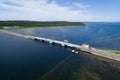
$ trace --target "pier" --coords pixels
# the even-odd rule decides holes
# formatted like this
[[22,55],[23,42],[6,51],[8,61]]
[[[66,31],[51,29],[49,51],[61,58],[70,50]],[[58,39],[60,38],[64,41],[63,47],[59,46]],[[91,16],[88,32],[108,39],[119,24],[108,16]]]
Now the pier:
[[5,30],[0,30],[2,32],[12,35],[24,38],[28,39],[35,40],[42,42],[48,42],[49,44],[53,44],[62,45],[60,46],[65,47],[73,48],[76,50],[72,50],[72,52],[77,53],[80,51],[86,52],[91,54],[106,58],[118,61],[120,61],[120,55],[118,54],[114,54],[104,50],[98,49],[91,47],[90,46],[85,44],[81,45],[79,45],[67,42],[63,41],[56,40],[47,38],[40,37],[29,35],[25,35],[17,33],[12,32]]

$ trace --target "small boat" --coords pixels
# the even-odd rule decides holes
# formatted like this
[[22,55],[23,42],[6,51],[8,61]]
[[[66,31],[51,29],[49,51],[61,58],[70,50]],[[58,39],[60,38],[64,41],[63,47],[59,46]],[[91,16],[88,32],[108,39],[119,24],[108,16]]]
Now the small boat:
[[74,52],[77,54],[78,52],[79,51]]
[[75,50],[72,50],[72,52],[75,52]]

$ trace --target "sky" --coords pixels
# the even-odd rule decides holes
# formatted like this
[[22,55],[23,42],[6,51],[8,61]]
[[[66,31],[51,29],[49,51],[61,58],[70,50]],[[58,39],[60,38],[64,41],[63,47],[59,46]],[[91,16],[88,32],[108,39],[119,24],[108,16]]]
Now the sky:
[[39,21],[61,21],[84,22],[119,22],[120,20],[120,0],[0,0],[0,20],[22,20]]

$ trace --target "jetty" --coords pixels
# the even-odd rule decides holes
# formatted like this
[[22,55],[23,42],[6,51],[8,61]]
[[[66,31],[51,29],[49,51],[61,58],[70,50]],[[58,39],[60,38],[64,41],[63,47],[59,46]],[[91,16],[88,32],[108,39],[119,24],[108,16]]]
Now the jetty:
[[79,53],[79,51],[87,52],[88,53],[98,56],[110,59],[118,61],[120,61],[120,54],[116,54],[109,52],[105,50],[98,49],[88,46],[90,45],[85,44],[79,45],[75,44],[65,41],[61,41],[53,39],[46,38],[29,35],[26,35],[13,32],[12,32],[5,30],[0,30],[0,32],[3,32],[7,34],[16,36],[24,38],[33,40],[43,42],[48,42],[50,44],[54,44],[59,45],[63,47],[68,47],[72,49],[75,49],[71,51],[75,53]]

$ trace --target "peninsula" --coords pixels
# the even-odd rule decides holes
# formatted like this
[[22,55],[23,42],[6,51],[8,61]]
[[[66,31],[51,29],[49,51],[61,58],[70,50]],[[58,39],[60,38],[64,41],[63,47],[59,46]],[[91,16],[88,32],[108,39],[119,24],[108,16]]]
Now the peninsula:
[[40,21],[42,22],[38,21],[18,21],[14,20],[16,21],[0,21],[0,28],[6,29],[13,28],[20,28],[33,27],[50,27],[57,26],[55,27],[60,26],[84,26],[86,25],[82,22],[74,22],[60,21]]

